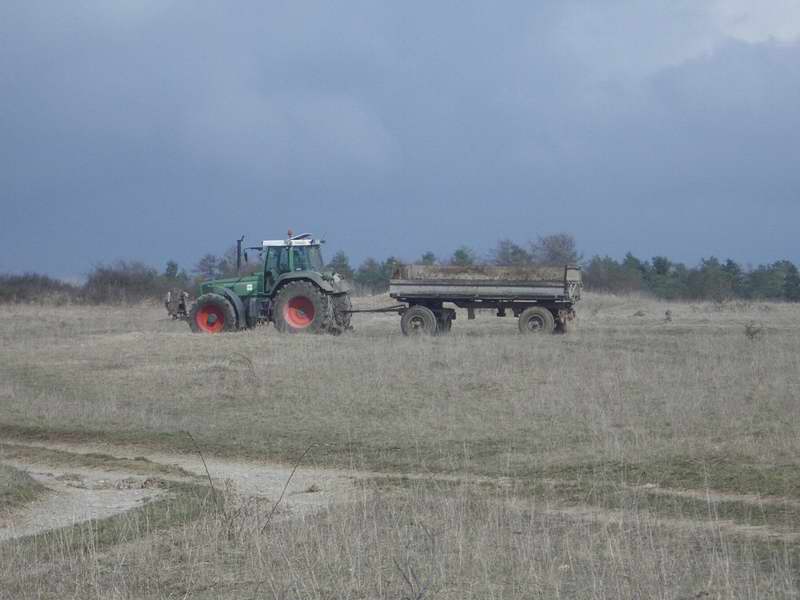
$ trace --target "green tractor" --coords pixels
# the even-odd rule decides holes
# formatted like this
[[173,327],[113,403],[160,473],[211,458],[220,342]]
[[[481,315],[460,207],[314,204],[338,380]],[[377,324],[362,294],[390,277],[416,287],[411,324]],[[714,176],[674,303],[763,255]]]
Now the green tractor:
[[169,296],[167,308],[171,315],[187,320],[194,333],[219,333],[254,327],[258,325],[273,322],[279,331],[290,333],[325,333],[338,334],[350,329],[351,307],[348,285],[338,274],[324,271],[320,240],[314,240],[310,234],[294,235],[285,240],[265,240],[261,246],[242,250],[243,238],[237,241],[237,272],[241,270],[242,257],[248,261],[247,250],[258,250],[264,261],[254,273],[230,278],[211,280],[200,284],[200,295],[190,306],[173,301],[174,310],[170,309]]

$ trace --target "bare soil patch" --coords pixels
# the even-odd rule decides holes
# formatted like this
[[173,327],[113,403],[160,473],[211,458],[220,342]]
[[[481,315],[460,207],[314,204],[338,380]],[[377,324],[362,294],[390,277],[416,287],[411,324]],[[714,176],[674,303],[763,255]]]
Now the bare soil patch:
[[72,470],[51,469],[47,471],[30,470],[35,466],[17,462],[10,462],[13,467],[27,471],[34,480],[47,489],[48,493],[33,501],[0,516],[0,541],[37,534],[87,521],[101,519],[125,512],[157,497],[161,492],[158,479],[135,476],[127,472],[98,472],[90,469]]

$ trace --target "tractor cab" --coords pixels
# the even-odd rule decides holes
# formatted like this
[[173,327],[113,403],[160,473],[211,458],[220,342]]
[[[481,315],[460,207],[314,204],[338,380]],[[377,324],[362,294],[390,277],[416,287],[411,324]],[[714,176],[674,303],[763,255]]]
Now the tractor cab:
[[321,241],[313,239],[310,234],[304,234],[291,237],[287,240],[264,240],[262,247],[265,252],[264,267],[264,292],[269,293],[283,274],[307,271],[317,273],[322,273],[324,266],[321,250]]

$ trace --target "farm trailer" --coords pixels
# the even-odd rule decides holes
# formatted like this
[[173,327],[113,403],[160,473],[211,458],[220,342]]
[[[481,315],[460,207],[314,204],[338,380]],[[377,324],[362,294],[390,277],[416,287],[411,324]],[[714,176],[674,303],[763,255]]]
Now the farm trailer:
[[495,310],[498,317],[505,317],[510,311],[518,320],[519,331],[524,334],[566,332],[575,317],[574,307],[580,298],[582,283],[581,268],[571,265],[558,267],[544,266],[537,267],[455,266],[403,265],[396,270],[390,282],[389,295],[403,304],[378,310],[399,312],[401,319],[401,330],[406,335],[434,335],[449,332],[456,317],[456,311],[445,303],[467,310],[469,319],[475,319],[475,310],[486,309]]

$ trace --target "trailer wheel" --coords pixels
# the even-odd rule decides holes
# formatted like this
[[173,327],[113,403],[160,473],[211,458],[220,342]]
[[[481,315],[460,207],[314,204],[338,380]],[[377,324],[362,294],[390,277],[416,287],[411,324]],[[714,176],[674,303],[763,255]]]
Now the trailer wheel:
[[576,325],[574,320],[565,321],[561,320],[556,325],[555,332],[561,334],[570,334],[575,332]]
[[313,284],[307,281],[295,281],[287,284],[278,292],[273,313],[275,325],[279,331],[290,333],[318,333],[326,331],[331,325],[331,311],[328,297],[324,294]]
[[352,306],[349,294],[341,294],[339,295],[331,296],[331,300],[333,311],[334,321],[341,332],[352,329],[351,324],[351,313],[349,312],[352,308]]
[[576,318],[574,310],[563,310],[559,312],[559,317],[556,323],[555,332],[561,334],[573,333],[576,328]]
[[426,307],[421,305],[414,305],[404,312],[401,319],[401,329],[403,334],[407,336],[428,335],[436,335],[438,327],[437,319],[433,311]]
[[208,293],[199,297],[192,306],[189,315],[189,323],[193,333],[219,333],[236,330],[236,317],[234,308],[226,298],[218,294]]
[[446,316],[437,319],[437,332],[440,334],[446,334],[450,332],[452,328],[452,319]]
[[518,323],[519,331],[524,334],[546,334],[553,333],[555,325],[555,320],[553,315],[548,309],[538,306],[526,308],[520,315]]

